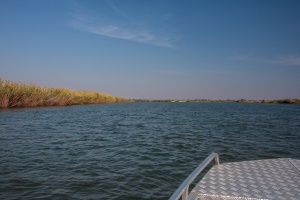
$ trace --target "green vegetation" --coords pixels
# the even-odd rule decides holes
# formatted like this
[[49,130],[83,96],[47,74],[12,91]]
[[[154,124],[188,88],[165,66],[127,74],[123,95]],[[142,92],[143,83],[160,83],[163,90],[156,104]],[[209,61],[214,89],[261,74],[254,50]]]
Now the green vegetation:
[[292,99],[288,98],[288,99],[272,100],[263,100],[262,104],[263,103],[273,103],[288,104],[300,104],[300,99]]
[[64,88],[58,88],[50,87],[50,88],[38,86],[32,83],[28,84],[15,82],[14,81],[4,80],[0,76],[0,108],[26,107],[49,106],[64,106],[68,105],[91,104],[96,104],[109,103],[122,102],[127,101],[121,97],[117,97],[107,94],[97,92],[87,91],[76,91]]

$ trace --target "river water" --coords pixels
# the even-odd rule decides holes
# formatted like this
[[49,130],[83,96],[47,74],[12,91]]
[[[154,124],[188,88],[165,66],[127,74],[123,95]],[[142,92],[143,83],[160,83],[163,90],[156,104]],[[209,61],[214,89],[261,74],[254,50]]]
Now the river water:
[[120,103],[111,104],[21,109],[0,110],[0,199],[168,199],[187,176],[212,152],[217,152],[220,156],[220,162],[226,162],[285,157],[300,158],[300,105],[240,103]]

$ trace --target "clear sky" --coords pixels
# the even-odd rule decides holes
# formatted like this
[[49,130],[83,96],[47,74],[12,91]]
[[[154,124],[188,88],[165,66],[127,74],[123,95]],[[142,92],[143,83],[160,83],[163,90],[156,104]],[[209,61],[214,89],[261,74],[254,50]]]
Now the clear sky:
[[36,0],[0,0],[0,76],[5,79],[24,82],[32,82],[44,86],[54,86],[98,91],[128,98],[168,99],[265,99],[300,98],[300,0],[180,0]]

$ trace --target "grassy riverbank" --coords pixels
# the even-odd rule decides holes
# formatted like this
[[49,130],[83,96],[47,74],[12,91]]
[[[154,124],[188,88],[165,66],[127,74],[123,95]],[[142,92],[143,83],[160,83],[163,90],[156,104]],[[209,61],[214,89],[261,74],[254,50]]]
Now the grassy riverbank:
[[121,97],[116,97],[111,95],[98,92],[86,91],[76,91],[64,88],[46,87],[42,87],[32,83],[29,84],[6,80],[0,78],[0,108],[28,107],[49,106],[64,106],[68,105],[91,104],[112,103],[119,102],[123,102],[127,100]]

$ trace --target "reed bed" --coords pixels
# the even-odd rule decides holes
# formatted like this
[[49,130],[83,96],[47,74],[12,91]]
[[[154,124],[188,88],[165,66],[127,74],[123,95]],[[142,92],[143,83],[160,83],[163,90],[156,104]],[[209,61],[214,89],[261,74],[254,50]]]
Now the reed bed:
[[52,106],[65,106],[69,105],[90,104],[97,104],[110,103],[123,102],[126,100],[122,97],[118,97],[103,93],[90,91],[76,91],[64,88],[46,87],[42,87],[32,83],[29,84],[25,83],[21,83],[0,78],[0,108],[26,107]]

